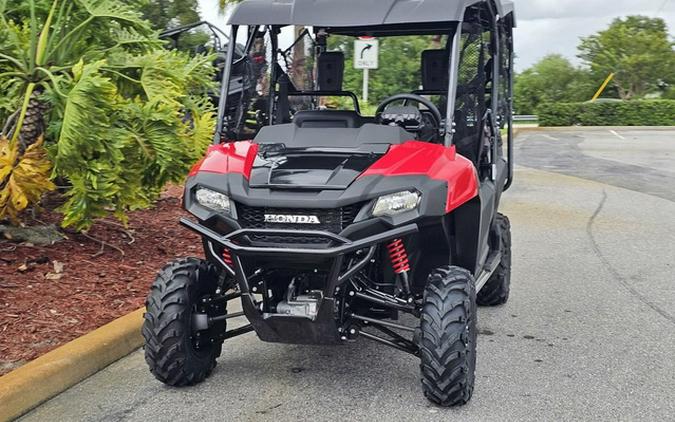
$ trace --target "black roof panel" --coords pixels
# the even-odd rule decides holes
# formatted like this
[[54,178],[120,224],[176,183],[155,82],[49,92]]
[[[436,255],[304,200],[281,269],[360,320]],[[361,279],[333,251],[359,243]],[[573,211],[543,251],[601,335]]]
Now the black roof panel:
[[[418,23],[461,21],[464,9],[481,0],[244,0],[235,10],[228,23],[234,25],[296,25],[338,27]],[[513,11],[513,2],[495,0],[501,16],[505,16]]]

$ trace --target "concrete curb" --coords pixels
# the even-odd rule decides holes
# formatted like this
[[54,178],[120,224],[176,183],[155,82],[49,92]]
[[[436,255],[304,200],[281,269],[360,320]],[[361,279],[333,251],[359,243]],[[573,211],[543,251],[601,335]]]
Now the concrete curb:
[[43,402],[51,398],[142,346],[141,326],[143,319],[144,307],[117,319],[42,356],[16,369],[0,378],[0,421],[9,421],[22,415]]

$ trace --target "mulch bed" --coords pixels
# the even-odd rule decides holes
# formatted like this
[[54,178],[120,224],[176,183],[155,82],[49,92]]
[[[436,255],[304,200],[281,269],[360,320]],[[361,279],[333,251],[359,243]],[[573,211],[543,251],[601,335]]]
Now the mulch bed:
[[[178,225],[178,217],[187,215],[180,206],[181,187],[172,187],[165,192],[154,208],[130,213],[128,227],[124,228],[111,220],[96,223],[88,232],[89,237],[79,234],[68,234],[68,239],[46,247],[0,240],[0,375],[5,373],[59,346],[142,306],[150,285],[159,269],[167,262],[179,256],[202,256],[201,243],[198,236]],[[38,217],[41,222],[58,224],[59,216],[55,213],[45,212]]]

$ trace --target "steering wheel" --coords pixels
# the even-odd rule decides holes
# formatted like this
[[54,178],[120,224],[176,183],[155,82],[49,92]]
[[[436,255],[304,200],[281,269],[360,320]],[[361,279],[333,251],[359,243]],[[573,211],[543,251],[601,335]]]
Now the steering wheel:
[[441,128],[442,116],[440,111],[432,101],[422,96],[415,94],[403,93],[401,94],[397,94],[387,98],[378,105],[375,115],[377,116],[383,112],[389,105],[398,101],[407,100],[417,102],[426,106],[434,120],[435,126],[440,134]]

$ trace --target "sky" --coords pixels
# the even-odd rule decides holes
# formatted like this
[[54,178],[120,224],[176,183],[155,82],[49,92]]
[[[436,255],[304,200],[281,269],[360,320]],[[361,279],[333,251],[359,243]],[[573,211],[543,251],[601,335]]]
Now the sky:
[[[522,71],[535,63],[544,56],[551,53],[558,53],[570,59],[574,64],[581,64],[576,57],[576,51],[580,38],[590,35],[607,27],[614,18],[634,14],[650,16],[658,16],[665,19],[671,34],[675,36],[675,0],[515,0],[517,27],[515,31],[516,71]],[[227,17],[218,15],[217,0],[199,0],[201,17],[224,29]]]

